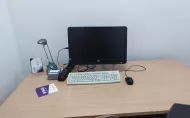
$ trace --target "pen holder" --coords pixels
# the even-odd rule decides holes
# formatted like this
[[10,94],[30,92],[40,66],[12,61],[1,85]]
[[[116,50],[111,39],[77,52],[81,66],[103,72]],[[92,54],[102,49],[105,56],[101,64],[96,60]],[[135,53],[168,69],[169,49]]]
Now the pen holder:
[[57,65],[53,62],[49,62],[47,66],[46,73],[49,74],[47,73],[51,70],[58,70]]

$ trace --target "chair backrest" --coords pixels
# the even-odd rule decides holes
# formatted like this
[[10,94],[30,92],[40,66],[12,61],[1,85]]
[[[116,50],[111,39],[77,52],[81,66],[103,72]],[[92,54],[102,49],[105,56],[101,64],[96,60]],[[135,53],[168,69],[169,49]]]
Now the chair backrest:
[[95,117],[96,118],[119,118],[117,116],[109,115],[105,115],[107,116],[103,116]]
[[167,115],[167,118],[190,118],[190,105],[178,104],[174,104],[169,111]]

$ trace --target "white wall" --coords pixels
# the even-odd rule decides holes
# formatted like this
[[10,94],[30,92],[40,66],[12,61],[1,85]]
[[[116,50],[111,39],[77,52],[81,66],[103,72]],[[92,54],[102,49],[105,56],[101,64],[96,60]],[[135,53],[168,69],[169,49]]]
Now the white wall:
[[[8,0],[9,9],[11,13],[14,29],[16,33],[16,37],[19,44],[19,49],[21,53],[22,63],[27,73],[30,69],[29,64],[29,57],[42,56],[45,60],[45,55],[42,49],[42,47],[36,44],[37,40],[43,37],[48,39],[54,58],[56,58],[58,49],[67,46],[67,35],[66,31],[68,26],[93,26],[126,25],[128,28],[128,59],[131,60],[147,59],[166,58],[175,58],[179,59],[188,65],[190,65],[190,1],[188,0]],[[67,62],[68,58],[68,54],[66,51],[61,53],[61,62]]]
[[20,56],[18,52],[18,49],[17,44],[15,39],[13,30],[8,11],[6,3],[6,0],[1,0],[0,3],[0,64],[1,68],[0,73],[0,104],[5,100],[12,91],[16,88],[23,78],[21,65],[20,60]]

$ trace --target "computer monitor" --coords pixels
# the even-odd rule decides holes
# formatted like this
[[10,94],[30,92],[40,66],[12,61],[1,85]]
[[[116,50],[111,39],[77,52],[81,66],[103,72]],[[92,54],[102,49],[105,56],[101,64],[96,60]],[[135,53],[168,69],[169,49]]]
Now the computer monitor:
[[68,38],[69,52],[69,56],[70,62],[76,65],[93,64],[122,64],[126,63],[127,59],[127,27],[125,26],[115,26],[111,27],[69,27],[68,30]]

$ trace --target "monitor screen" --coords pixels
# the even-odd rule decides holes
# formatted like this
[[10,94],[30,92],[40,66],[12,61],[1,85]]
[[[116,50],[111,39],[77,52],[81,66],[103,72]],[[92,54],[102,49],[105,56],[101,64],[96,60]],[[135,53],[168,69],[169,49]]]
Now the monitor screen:
[[69,53],[69,57],[71,62],[76,65],[89,64],[121,64],[126,63],[127,59],[127,27],[123,26],[115,26],[111,27],[69,27],[68,29],[68,33]]

